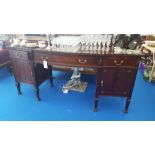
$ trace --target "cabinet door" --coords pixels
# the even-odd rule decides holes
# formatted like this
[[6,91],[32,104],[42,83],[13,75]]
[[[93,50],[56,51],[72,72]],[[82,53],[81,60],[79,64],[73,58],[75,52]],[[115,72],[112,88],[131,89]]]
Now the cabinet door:
[[135,78],[136,72],[136,70],[132,69],[117,68],[113,69],[114,68],[110,68],[106,69],[100,69],[99,72],[98,80],[99,80],[98,84],[100,85],[100,93],[104,95],[124,96],[127,96],[131,94],[132,93],[132,89],[134,85]]
[[32,70],[32,66],[30,61],[16,59],[12,59],[13,70],[14,72],[15,77],[18,82],[24,82],[30,84],[34,83],[33,82],[33,78],[32,74],[33,74]]

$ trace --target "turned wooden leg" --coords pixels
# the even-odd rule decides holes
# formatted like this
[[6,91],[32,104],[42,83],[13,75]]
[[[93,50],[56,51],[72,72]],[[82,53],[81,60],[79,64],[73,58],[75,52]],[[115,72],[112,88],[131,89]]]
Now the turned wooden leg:
[[35,88],[35,93],[38,101],[42,100],[40,98],[39,92],[39,88],[37,88],[39,87]]
[[98,82],[97,82],[96,86],[96,90],[94,102],[94,107],[93,111],[96,112],[97,112],[98,106],[98,100],[100,92],[99,93],[100,88]]
[[10,66],[8,66],[7,69],[12,76],[12,67]]
[[125,110],[124,108],[124,113],[128,113],[128,109],[131,101],[131,99],[127,98],[126,101]]
[[92,111],[97,112],[98,104],[98,98],[99,97],[95,98],[94,103],[94,110]]
[[16,82],[16,86],[18,91],[18,94],[21,95],[22,93],[20,87],[20,83],[18,82]]

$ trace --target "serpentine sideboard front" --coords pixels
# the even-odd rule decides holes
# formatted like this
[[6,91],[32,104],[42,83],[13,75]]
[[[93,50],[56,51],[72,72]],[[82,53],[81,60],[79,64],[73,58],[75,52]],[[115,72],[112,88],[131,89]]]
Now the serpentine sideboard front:
[[[94,111],[97,111],[98,103],[98,99],[100,95],[126,97],[126,102],[124,112],[127,113],[128,109],[130,103],[136,77],[138,67],[141,56],[140,54],[107,54],[84,52],[79,51],[75,52],[61,52],[38,48],[16,48],[18,47],[9,49],[10,58],[12,62],[13,68],[17,89],[19,94],[21,94],[20,85],[21,82],[30,84],[34,86],[36,94],[38,100],[40,100],[39,91],[39,85],[47,79],[51,80],[50,81],[52,87],[53,84],[52,67],[54,65],[62,66],[90,68],[94,68],[97,70],[96,77],[96,91],[94,105]],[[43,62],[46,61],[48,65],[47,69],[43,67]]]

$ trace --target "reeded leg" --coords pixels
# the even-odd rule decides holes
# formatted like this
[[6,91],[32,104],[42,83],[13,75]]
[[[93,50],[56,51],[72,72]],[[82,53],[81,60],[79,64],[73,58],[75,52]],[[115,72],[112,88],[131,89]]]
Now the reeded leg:
[[94,110],[92,111],[97,112],[98,104],[98,98],[99,97],[95,98],[94,105]]
[[53,87],[53,81],[54,77],[53,76],[52,67],[50,67],[49,70],[49,75],[50,87]]
[[16,82],[16,86],[18,91],[18,94],[21,95],[22,93],[21,94],[20,83],[18,82]]
[[53,87],[53,77],[52,76],[49,78],[50,82],[50,87]]
[[131,100],[132,99],[127,98],[126,101],[125,110],[124,108],[124,113],[128,113],[128,108],[130,104]]
[[40,98],[39,92],[39,88],[35,88],[35,93],[38,101],[42,100]]

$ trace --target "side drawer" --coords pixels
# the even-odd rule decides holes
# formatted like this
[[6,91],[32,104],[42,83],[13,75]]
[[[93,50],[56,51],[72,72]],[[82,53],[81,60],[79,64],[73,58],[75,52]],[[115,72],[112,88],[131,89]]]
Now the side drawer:
[[9,54],[10,58],[14,58],[19,59],[17,58],[28,60],[29,59],[28,54],[29,53],[25,51],[13,50],[9,50]]
[[137,66],[139,61],[138,60],[137,58],[131,57],[105,57],[103,60],[102,65],[107,66],[127,66],[130,67],[128,66],[136,67]]

